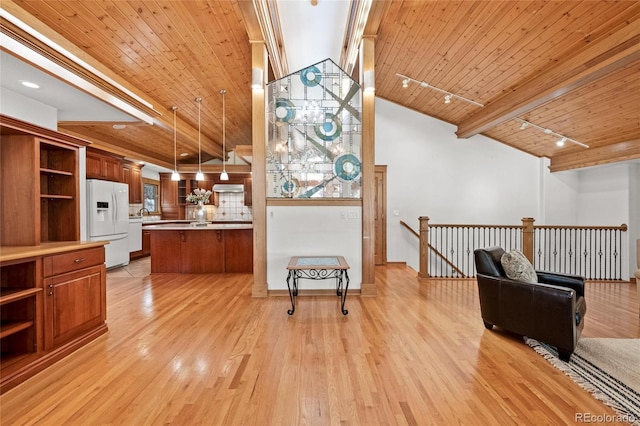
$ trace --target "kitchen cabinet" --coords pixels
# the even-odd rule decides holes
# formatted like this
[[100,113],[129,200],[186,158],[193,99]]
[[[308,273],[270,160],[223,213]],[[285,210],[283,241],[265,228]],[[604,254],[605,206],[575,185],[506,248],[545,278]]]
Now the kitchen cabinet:
[[45,340],[45,349],[51,349],[63,343],[67,342],[104,323],[106,319],[106,275],[104,246],[43,257],[45,300],[44,306]]
[[171,180],[171,174],[160,173],[161,213],[162,220],[179,220],[178,190],[178,184],[179,182]]
[[150,226],[146,231],[151,233],[151,273],[253,273],[253,230],[238,225],[238,229],[229,229],[227,224],[218,227],[214,224],[202,229],[186,225],[174,225],[166,224]]
[[86,149],[86,177],[89,179],[97,179],[114,181],[118,182],[122,182],[122,157],[118,157],[110,154],[88,148]]
[[224,251],[222,230],[153,230],[151,234],[151,273],[219,273],[224,272]]
[[224,261],[226,273],[253,273],[253,229],[237,229],[235,230],[224,230]]
[[0,343],[1,347],[0,358],[3,373],[24,365],[42,348],[42,336],[38,314],[41,310],[42,296],[42,285],[39,279],[40,265],[39,260],[29,260],[24,262],[10,263],[3,263],[0,269],[0,310],[2,314],[0,318]]
[[78,144],[68,143],[51,130],[51,139],[34,136],[16,129],[4,127],[11,124],[12,120],[3,116],[2,131],[0,147],[0,216],[2,217],[0,233],[0,244],[4,246],[16,246],[37,245],[42,242],[79,240],[79,209]]
[[129,204],[143,204],[142,187],[142,174],[140,165],[129,163],[122,163],[122,183],[129,185]]
[[79,148],[88,145],[86,141],[2,115],[0,122],[0,214],[1,218],[0,244],[0,393],[13,387],[46,368],[107,331],[106,322],[106,278],[104,262],[104,242],[80,242],[79,199]]
[[49,366],[107,331],[106,320],[106,272],[104,262],[104,242],[86,243],[75,242],[65,245],[55,242],[36,246],[4,247],[0,256],[0,337],[1,347],[0,392],[4,392]]
[[252,206],[252,178],[245,178],[243,182],[244,186],[244,205],[247,206]]

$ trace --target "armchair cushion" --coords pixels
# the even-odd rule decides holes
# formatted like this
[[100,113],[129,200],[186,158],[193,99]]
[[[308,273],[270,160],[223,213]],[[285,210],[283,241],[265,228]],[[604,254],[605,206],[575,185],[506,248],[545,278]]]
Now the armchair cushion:
[[519,281],[531,283],[538,283],[538,278],[532,264],[529,261],[522,253],[516,250],[512,250],[503,254],[500,261],[503,268],[508,278]]

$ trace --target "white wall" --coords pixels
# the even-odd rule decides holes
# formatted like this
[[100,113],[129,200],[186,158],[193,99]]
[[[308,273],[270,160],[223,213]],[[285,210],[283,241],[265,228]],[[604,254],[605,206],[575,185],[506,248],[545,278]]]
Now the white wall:
[[415,269],[419,269],[419,254],[418,239],[399,225],[401,219],[419,232],[419,216],[429,216],[431,223],[506,224],[521,224],[521,217],[534,217],[537,225],[582,225],[605,226],[629,225],[629,230],[623,237],[629,254],[623,258],[623,279],[627,270],[631,273],[635,270],[635,241],[640,235],[640,163],[618,163],[576,171],[548,172],[549,160],[535,157],[482,136],[476,136],[466,140],[457,139],[454,126],[377,98],[376,103],[376,133],[375,164],[387,165],[387,261],[403,261]]
[[[350,289],[361,289],[362,273],[362,255],[361,208],[348,206],[270,206],[267,209],[267,281],[269,290],[286,290],[287,265],[291,256],[319,256],[342,255],[350,266],[348,273],[350,280]],[[335,280],[314,281],[302,280],[299,289],[335,289]]]
[[456,139],[455,126],[376,98],[376,137],[375,164],[387,165],[387,255],[388,261],[406,261],[408,265],[417,270],[419,266],[417,238],[401,227],[398,221],[403,220],[415,230],[419,230],[419,216],[429,216],[431,223],[512,224],[519,225],[523,217],[535,217],[539,212],[539,197],[541,182],[539,178],[540,159],[480,135],[466,140]]
[[57,109],[53,107],[27,97],[8,89],[0,87],[0,113],[26,122],[32,123],[51,130],[57,130]]

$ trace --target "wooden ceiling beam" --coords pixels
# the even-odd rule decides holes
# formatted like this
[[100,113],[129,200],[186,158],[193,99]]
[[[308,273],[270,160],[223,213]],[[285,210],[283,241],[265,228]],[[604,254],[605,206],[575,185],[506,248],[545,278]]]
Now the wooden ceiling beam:
[[275,0],[255,0],[251,1],[239,1],[243,16],[246,22],[252,22],[255,17],[259,23],[261,31],[261,38],[256,37],[255,31],[249,32],[251,29],[247,28],[251,42],[264,42],[266,46],[269,56],[269,62],[275,79],[281,78],[289,74],[289,68],[288,63],[282,30],[279,19],[279,15],[276,2]]
[[67,129],[59,129],[60,132],[74,137],[83,139],[92,143],[91,147],[96,148],[122,156],[150,163],[162,167],[173,169],[173,162],[169,162],[162,158],[146,153],[144,153],[139,150],[135,151],[131,149],[125,148],[116,144],[107,142]]
[[483,132],[500,124],[524,114],[546,103],[593,82],[640,59],[640,35],[637,31],[639,18],[628,21],[625,26],[614,31],[604,38],[590,43],[575,55],[535,76],[520,86],[512,89],[494,101],[487,102],[485,106],[459,125],[456,133],[459,138],[467,138]]
[[552,156],[549,168],[551,172],[576,169],[586,167],[601,165],[621,161],[640,159],[640,139],[636,140],[630,140],[595,148],[563,154],[559,154]]

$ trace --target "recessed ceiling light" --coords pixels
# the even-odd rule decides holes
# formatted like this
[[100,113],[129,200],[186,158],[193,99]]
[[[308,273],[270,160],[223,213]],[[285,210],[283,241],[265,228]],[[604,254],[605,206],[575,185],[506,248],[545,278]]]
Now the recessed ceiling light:
[[37,84],[29,81],[21,80],[20,83],[24,86],[30,88],[37,89],[41,87]]
[[112,127],[117,130],[121,130],[126,128],[126,125],[122,124],[114,124]]
[[189,155],[189,153],[185,152],[184,152],[180,154],[181,157],[185,157]]

